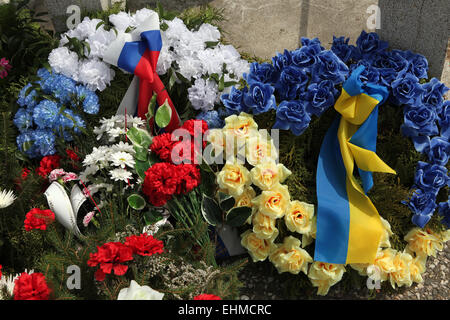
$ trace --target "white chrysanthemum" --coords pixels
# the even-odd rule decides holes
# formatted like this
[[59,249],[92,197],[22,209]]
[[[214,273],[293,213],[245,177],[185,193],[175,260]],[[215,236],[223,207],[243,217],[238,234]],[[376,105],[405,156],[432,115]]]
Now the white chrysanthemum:
[[103,162],[108,160],[109,152],[109,148],[106,146],[101,146],[99,147],[94,147],[91,153],[87,155],[83,161],[83,165],[85,166],[89,166],[94,165],[100,162]]
[[119,167],[124,168],[127,166],[131,168],[134,168],[135,163],[134,159],[132,155],[126,152],[117,152],[112,154],[111,153],[110,160],[113,165]]
[[0,193],[0,209],[6,208],[7,207],[11,205],[16,199],[16,197],[12,190],[6,191],[7,190],[2,190]]
[[78,57],[76,53],[71,51],[66,47],[60,47],[51,51],[48,58],[49,63],[55,72],[60,73],[64,75],[77,81],[78,77],[79,66],[79,62]]
[[117,144],[115,144],[111,146],[111,151],[114,152],[126,152],[132,154],[136,153],[132,145],[126,142],[127,143],[125,143],[121,141]]
[[84,182],[89,182],[89,176],[91,176],[97,173],[100,167],[94,164],[93,165],[89,165],[86,167],[84,168],[86,169],[79,174],[79,179]]
[[135,14],[131,17],[134,19],[134,23],[137,25],[139,25],[145,22],[153,15],[157,13],[156,12],[147,8],[142,8],[144,9],[137,10]]
[[109,130],[108,131],[109,140],[110,142],[114,142],[119,136],[127,134],[126,133],[126,131],[124,127],[116,127]]
[[[11,275],[5,276],[7,275],[2,275],[1,279],[0,280],[0,300],[3,300],[7,298],[2,295],[2,291],[3,293],[5,286],[7,292],[9,296],[13,296],[15,281],[22,274],[16,274],[15,276]],[[27,271],[26,268],[24,272],[30,274],[34,273],[34,270]]]
[[121,32],[125,32],[128,27],[137,25],[136,24],[135,19],[128,13],[124,12],[120,12],[117,14],[113,14],[109,16],[109,21],[112,23],[119,33]]
[[115,74],[113,69],[112,69],[105,63],[96,59],[86,60],[81,63],[79,69],[79,81],[87,85],[89,89],[94,90],[92,91],[98,90],[103,91],[110,83],[113,79]]
[[220,37],[221,37],[220,32],[217,27],[211,25],[211,24],[206,23],[201,25],[199,29],[195,34],[198,38],[199,38],[204,42],[215,42],[219,41]]
[[218,86],[215,82],[210,80],[206,81],[201,78],[195,81],[194,86],[188,89],[188,96],[191,103],[195,110],[199,110],[200,109],[204,111],[208,110],[212,110],[218,94]]
[[116,33],[112,30],[106,31],[102,25],[96,32],[88,37],[86,41],[89,45],[90,49],[89,58],[93,58],[95,57],[99,58],[103,58],[106,51],[109,46],[116,38]]
[[127,182],[132,179],[132,173],[124,169],[121,168],[118,168],[111,170],[109,173],[114,181],[122,181]]

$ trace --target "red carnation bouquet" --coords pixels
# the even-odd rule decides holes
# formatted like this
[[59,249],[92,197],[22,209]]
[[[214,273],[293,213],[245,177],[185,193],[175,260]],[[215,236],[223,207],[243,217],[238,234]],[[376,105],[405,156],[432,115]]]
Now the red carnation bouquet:
[[55,214],[50,210],[44,210],[37,208],[32,208],[27,214],[24,222],[24,226],[26,231],[30,231],[34,229],[45,230],[46,230],[48,225],[54,222],[55,218]]
[[41,273],[35,273],[29,274],[24,272],[15,280],[13,294],[15,300],[48,300],[50,295],[50,290],[46,282],[45,276]]

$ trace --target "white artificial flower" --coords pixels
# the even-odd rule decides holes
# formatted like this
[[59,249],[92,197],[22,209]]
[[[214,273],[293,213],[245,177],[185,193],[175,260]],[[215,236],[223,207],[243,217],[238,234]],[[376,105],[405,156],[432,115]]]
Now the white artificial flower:
[[124,12],[120,12],[117,14],[113,14],[109,16],[109,21],[112,23],[119,33],[124,32],[125,32],[128,27],[136,25],[135,20],[129,13]]
[[108,173],[110,173],[111,177],[114,181],[122,181],[127,182],[132,179],[132,173],[124,169],[120,168],[117,168],[112,170]]
[[112,30],[106,31],[102,25],[96,32],[88,37],[86,41],[89,45],[90,49],[89,58],[103,58],[106,51],[109,46],[116,38],[116,33]]
[[224,61],[224,56],[223,56],[221,51],[217,49],[212,49],[210,48],[197,53],[201,63],[203,67],[204,72],[205,72],[211,75],[215,73],[220,74],[222,73],[222,69]]
[[132,17],[133,20],[134,18],[134,22],[137,26],[145,22],[153,15],[157,13],[156,12],[147,8],[142,8],[144,9],[137,10],[135,14]]
[[[15,283],[15,280],[19,278],[21,274],[16,274],[15,276],[11,275],[5,276],[7,275],[3,275],[0,279],[0,300],[3,300],[7,298],[1,294],[6,287],[6,290],[9,296],[13,296]],[[33,271],[35,270],[27,271],[26,268],[24,272],[30,275],[35,272]]]
[[61,47],[68,43],[69,41],[68,37],[69,38],[75,38],[79,40],[83,40],[82,37],[82,36],[79,31],[75,28],[73,29],[71,29],[65,33],[61,35],[61,37],[59,45]]
[[204,42],[215,42],[219,41],[220,37],[221,37],[220,32],[217,27],[210,25],[212,24],[205,23],[204,24],[203,23],[195,34],[199,38]]
[[177,17],[170,21],[168,20],[164,20],[168,27],[166,31],[165,32],[165,37],[173,41],[178,41],[183,38],[186,34],[191,33],[191,32],[186,26],[182,20]]
[[91,176],[97,173],[99,169],[99,166],[94,164],[90,164],[92,165],[88,165],[84,170],[85,171],[80,172],[79,177],[80,180],[84,182],[89,182],[89,176]]
[[109,141],[112,142],[121,135],[125,135],[126,133],[126,131],[124,127],[116,127],[109,130],[108,131]]
[[163,300],[164,294],[157,291],[153,289],[148,286],[141,286],[135,281],[131,279],[130,287],[122,289],[119,293],[117,300]]
[[92,19],[92,21],[89,17],[85,17],[82,22],[77,25],[76,29],[81,39],[79,40],[83,40],[94,34],[95,34],[97,25],[101,22],[103,21],[99,19]]
[[79,62],[78,57],[76,53],[71,51],[66,47],[60,47],[51,51],[48,58],[49,63],[51,67],[55,72],[60,73],[64,75],[77,81],[78,77],[79,67]]
[[214,109],[214,104],[216,100],[218,93],[218,85],[213,81],[209,80],[205,81],[204,79],[200,78],[195,81],[194,86],[188,89],[188,96],[191,103],[195,110],[200,110],[198,109],[205,111]]
[[135,161],[132,155],[128,153],[124,152],[117,152],[112,154],[111,153],[110,160],[114,166],[124,168],[127,166],[134,169]]
[[194,59],[188,56],[184,57],[176,60],[179,67],[179,73],[184,77],[189,80],[193,78],[197,79],[201,77],[203,65],[202,64],[198,59]]
[[133,146],[126,142],[127,143],[125,143],[121,141],[117,144],[115,144],[111,146],[112,153],[113,152],[120,152],[118,151],[126,152],[132,154],[136,153],[133,147]]
[[2,190],[0,193],[0,209],[6,208],[7,207],[11,205],[16,199],[16,197],[12,190],[6,191],[7,190]]
[[78,80],[84,84],[90,89],[94,91],[96,90],[103,91],[110,83],[113,79],[115,74],[114,70],[105,63],[97,59],[90,60],[85,60],[80,64],[79,71]]
[[160,52],[160,55],[158,59],[157,66],[156,70],[159,75],[163,75],[168,71],[172,64],[175,60],[175,56],[173,52],[168,49],[169,47],[163,43],[163,46]]

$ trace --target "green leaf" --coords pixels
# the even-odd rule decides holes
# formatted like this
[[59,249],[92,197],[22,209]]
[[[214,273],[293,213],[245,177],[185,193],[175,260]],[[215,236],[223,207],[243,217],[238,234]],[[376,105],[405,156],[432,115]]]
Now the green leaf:
[[231,196],[230,197],[225,199],[220,202],[220,207],[225,211],[227,211],[234,207],[235,203],[235,199]]
[[129,206],[135,210],[139,210],[138,211],[142,210],[146,206],[146,202],[144,198],[141,196],[137,194],[131,194],[127,199]]
[[203,193],[203,197],[201,207],[201,211],[204,218],[209,224],[215,226],[222,223],[222,211],[216,201],[210,197],[204,194]]
[[152,210],[144,213],[144,220],[146,225],[151,225],[156,223],[164,218],[162,212],[161,212],[158,210]]
[[217,46],[219,42],[220,41],[207,41],[206,43],[205,41],[206,49],[211,48],[213,48]]
[[223,73],[220,79],[218,88],[219,92],[222,92],[225,88],[224,79],[224,75]]
[[156,112],[155,119],[156,124],[161,128],[165,128],[170,122],[172,114],[172,111],[169,105],[167,99],[164,104],[159,107]]
[[134,145],[136,145],[145,149],[149,149],[148,148],[152,142],[152,138],[150,135],[146,130],[137,128],[135,127],[131,127],[127,132],[127,136],[133,144]]
[[140,161],[147,161],[148,153],[148,148],[144,148],[140,146],[136,145],[133,146],[133,147],[135,151],[135,159],[136,159]]
[[232,209],[227,213],[226,218],[226,223],[231,226],[234,227],[238,227],[244,225],[247,219],[251,216],[252,212],[252,208],[245,206],[241,206],[243,207],[237,207]]
[[100,21],[96,26],[96,30],[98,30],[98,27],[99,29],[101,25],[105,24],[105,22],[104,21]]
[[141,179],[145,179],[145,172],[149,169],[151,165],[150,161],[144,161],[136,160],[135,167],[137,173]]

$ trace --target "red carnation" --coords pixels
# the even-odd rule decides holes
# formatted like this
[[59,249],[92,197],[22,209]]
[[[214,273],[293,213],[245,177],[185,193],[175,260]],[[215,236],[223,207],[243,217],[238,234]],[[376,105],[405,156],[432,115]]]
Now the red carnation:
[[46,179],[48,175],[51,171],[60,167],[60,161],[61,157],[57,155],[52,155],[54,156],[47,156],[43,158],[40,162],[40,167],[36,169],[36,173],[42,177]]
[[28,274],[24,272],[15,280],[14,287],[13,296],[14,294],[14,300],[49,300],[50,290],[46,282],[45,277],[42,273],[36,273]]
[[74,161],[77,162],[80,160],[79,156],[73,151],[69,149],[66,149],[66,153],[68,157],[69,158]]
[[0,265],[0,280],[2,277],[2,265]]
[[202,137],[207,130],[208,130],[208,126],[206,121],[202,120],[197,120],[191,119],[193,120],[188,120],[180,127],[188,131],[192,137],[197,137],[201,132]]
[[119,242],[109,242],[97,248],[97,253],[90,253],[90,258],[87,262],[88,266],[93,267],[100,265],[100,267],[95,274],[96,281],[104,281],[106,274],[110,274],[114,270],[114,274],[118,276],[124,275],[128,269],[128,266],[121,263],[133,260],[133,255],[132,257],[133,250],[129,247]]
[[177,166],[178,176],[180,177],[177,188],[177,194],[185,194],[191,191],[200,184],[201,180],[200,170],[199,170],[198,166],[191,164],[182,164]]
[[38,208],[33,208],[26,214],[26,218],[24,222],[24,224],[26,231],[31,231],[29,230],[35,229],[46,230],[48,225],[53,222],[54,222],[55,218],[55,214],[50,210],[42,210]]
[[22,180],[26,180],[26,177],[27,179],[29,172],[30,174],[30,169],[26,168],[24,168],[22,169],[21,178]]
[[157,154],[161,160],[166,161],[170,161],[172,149],[175,144],[179,142],[175,141],[172,141],[172,135],[169,133],[165,133],[154,137],[151,145],[150,146],[151,151]]
[[195,295],[194,300],[223,300],[220,297],[212,294],[201,294],[196,296]]
[[156,163],[145,172],[146,177],[145,177],[143,185],[143,193],[147,195],[151,203],[156,206],[161,206],[165,204],[172,196],[176,191],[179,177],[177,176],[176,167],[175,165],[168,163]]
[[157,253],[162,253],[164,246],[163,242],[157,239],[150,235],[144,233],[139,236],[134,235],[126,238],[125,244],[133,250],[133,253],[143,256],[150,256]]

